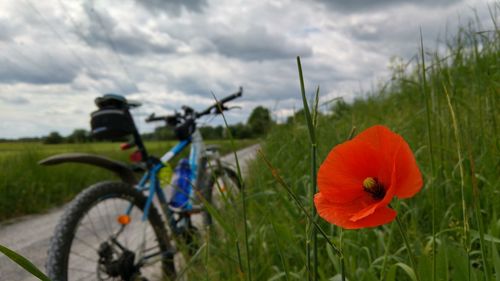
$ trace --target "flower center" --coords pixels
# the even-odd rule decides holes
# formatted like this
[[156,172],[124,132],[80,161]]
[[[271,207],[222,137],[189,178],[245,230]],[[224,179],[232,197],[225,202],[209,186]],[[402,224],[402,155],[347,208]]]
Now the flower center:
[[385,195],[386,192],[384,186],[380,183],[379,183],[377,178],[367,177],[363,182],[363,187],[366,192],[370,193],[373,198],[377,200],[378,200],[382,199]]

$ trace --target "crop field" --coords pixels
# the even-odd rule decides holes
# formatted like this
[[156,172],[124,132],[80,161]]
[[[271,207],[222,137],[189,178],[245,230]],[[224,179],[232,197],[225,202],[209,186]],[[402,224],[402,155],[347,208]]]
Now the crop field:
[[[116,160],[128,161],[129,154],[134,150],[121,151],[118,143],[103,143],[69,144],[47,145],[39,143],[24,143],[15,142],[11,143],[0,143],[0,221],[26,214],[42,212],[52,207],[56,207],[70,200],[81,190],[87,186],[102,180],[117,179],[111,172],[87,165],[77,164],[67,164],[55,166],[41,166],[36,163],[41,160],[52,155],[62,153],[77,152],[92,153],[109,157]],[[176,143],[169,141],[146,142],[147,148],[151,154],[160,156],[171,148]],[[231,152],[229,141],[221,141],[206,141],[207,144],[219,144],[222,155]],[[239,140],[235,143],[237,148],[242,148],[254,143],[254,140]]]
[[[303,115],[297,115],[293,123],[274,128],[264,143],[262,153],[250,168],[245,193],[240,195],[239,205],[219,213],[221,230],[211,235],[191,264],[190,276],[196,280],[388,280],[454,280],[500,280],[500,139],[499,135],[500,109],[500,30],[484,32],[472,28],[463,30],[448,42],[447,54],[438,54],[424,45],[412,69],[397,67],[391,82],[368,96],[351,104],[337,102],[329,113],[319,113],[314,128],[317,141],[317,161],[314,161],[307,123]],[[347,140],[355,126],[354,135],[376,124],[385,125],[405,139],[413,152],[423,177],[424,187],[413,197],[405,200],[393,199],[391,205],[401,223],[401,230],[395,221],[378,227],[348,230],[329,224],[317,216],[315,220],[335,247],[331,246],[310,220],[307,214],[313,214],[314,172],[311,165],[319,166],[333,147]],[[314,85],[306,85],[306,93],[314,93]],[[306,78],[308,65],[303,65]],[[315,114],[312,97],[311,111]],[[336,252],[333,248],[339,248],[342,254]],[[304,212],[297,203],[306,207]],[[408,238],[406,247],[403,234]]]

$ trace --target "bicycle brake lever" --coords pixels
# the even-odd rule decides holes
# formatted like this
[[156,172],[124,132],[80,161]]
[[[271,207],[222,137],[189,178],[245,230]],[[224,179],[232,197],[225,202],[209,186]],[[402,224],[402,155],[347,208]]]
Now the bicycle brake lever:
[[230,109],[222,104],[220,104],[220,105],[216,107],[215,114],[220,114],[224,111],[228,110]]

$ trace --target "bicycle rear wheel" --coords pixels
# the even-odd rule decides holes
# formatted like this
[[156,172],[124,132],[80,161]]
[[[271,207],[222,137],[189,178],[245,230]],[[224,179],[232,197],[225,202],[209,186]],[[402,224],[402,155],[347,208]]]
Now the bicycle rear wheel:
[[121,182],[102,182],[89,187],[81,193],[71,202],[57,226],[49,248],[46,270],[50,278],[55,281],[82,280],[171,280],[175,279],[174,253],[173,248],[170,244],[162,219],[153,205],[149,209],[147,220],[142,221],[146,198],[143,194],[129,185]]
[[[240,190],[244,187],[239,180],[237,173],[232,169],[225,167],[221,167],[214,171],[210,176],[204,190],[203,195],[207,202],[217,209],[222,209],[228,206],[233,205],[238,198]],[[209,212],[205,211],[204,222],[207,226],[212,224],[212,219]]]

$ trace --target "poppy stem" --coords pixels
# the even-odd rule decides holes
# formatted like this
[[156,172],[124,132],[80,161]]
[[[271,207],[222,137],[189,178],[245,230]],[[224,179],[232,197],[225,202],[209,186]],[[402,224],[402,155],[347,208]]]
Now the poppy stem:
[[[345,271],[345,258],[343,254],[340,258],[339,256],[340,262],[340,267],[341,277],[341,281],[345,281],[346,280]],[[341,250],[343,246],[343,230],[344,229],[340,228],[339,246]]]
[[394,228],[394,224],[391,224],[388,240],[386,244],[385,245],[385,250],[382,267],[380,274],[380,281],[383,281],[385,278],[387,263],[387,259],[391,246],[393,239]]
[[408,254],[410,261],[416,277],[416,280],[420,281],[419,274],[418,274],[416,265],[415,258],[411,249],[406,233],[398,216],[396,216],[396,221],[399,229],[404,241]]

